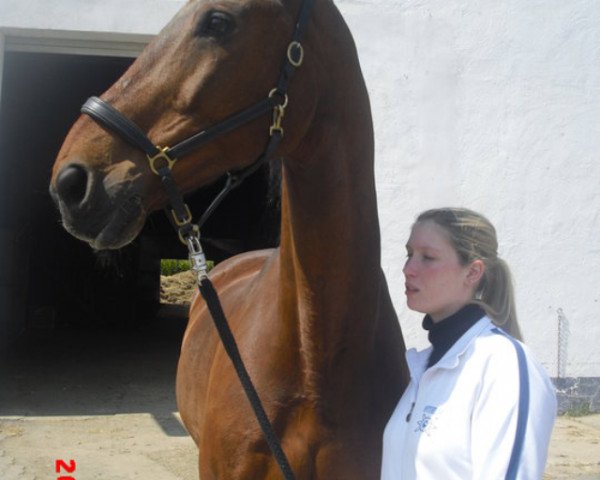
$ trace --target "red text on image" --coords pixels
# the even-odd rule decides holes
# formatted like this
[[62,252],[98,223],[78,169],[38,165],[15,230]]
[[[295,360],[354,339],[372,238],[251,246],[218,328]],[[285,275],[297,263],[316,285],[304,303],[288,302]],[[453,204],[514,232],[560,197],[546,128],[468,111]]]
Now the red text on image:
[[[68,463],[63,460],[59,459],[55,461],[55,473],[74,473],[76,469],[76,464],[75,460],[69,460]],[[72,476],[63,476],[58,476],[57,480],[77,480]]]

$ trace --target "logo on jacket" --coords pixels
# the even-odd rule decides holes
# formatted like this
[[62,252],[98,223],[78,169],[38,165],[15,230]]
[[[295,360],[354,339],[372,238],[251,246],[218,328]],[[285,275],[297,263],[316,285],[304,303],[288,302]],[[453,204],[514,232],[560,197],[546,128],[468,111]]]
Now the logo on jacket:
[[421,419],[417,421],[417,428],[413,431],[418,432],[425,432],[427,428],[430,424],[431,419],[433,415],[436,411],[437,407],[429,405],[426,405],[423,410]]

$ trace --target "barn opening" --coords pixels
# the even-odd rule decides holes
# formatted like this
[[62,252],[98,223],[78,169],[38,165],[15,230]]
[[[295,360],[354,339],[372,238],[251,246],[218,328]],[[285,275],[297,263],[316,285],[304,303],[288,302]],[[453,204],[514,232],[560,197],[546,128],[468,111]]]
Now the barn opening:
[[[132,244],[118,251],[94,252],[85,244],[69,235],[60,224],[58,212],[48,194],[48,185],[53,162],[67,131],[78,116],[80,107],[89,96],[100,94],[118,78],[133,61],[132,57],[13,51],[4,53],[0,116],[0,290],[0,351],[5,350],[19,339],[36,330],[149,324],[160,309],[160,259],[181,259],[187,256],[186,248],[181,244],[162,211],[150,216],[142,233]],[[216,263],[242,251],[273,246],[277,243],[279,219],[276,203],[269,198],[269,171],[264,167],[230,195],[203,228],[204,246],[208,257]],[[221,187],[220,182],[190,195],[187,200],[196,219]]]

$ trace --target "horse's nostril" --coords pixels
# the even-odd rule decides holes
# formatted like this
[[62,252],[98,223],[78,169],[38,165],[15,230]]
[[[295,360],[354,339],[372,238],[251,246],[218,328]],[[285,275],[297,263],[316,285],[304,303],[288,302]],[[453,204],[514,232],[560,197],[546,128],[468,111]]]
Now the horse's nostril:
[[82,167],[78,165],[69,165],[60,171],[56,179],[56,191],[63,202],[69,206],[79,205],[86,195],[88,178],[87,171]]

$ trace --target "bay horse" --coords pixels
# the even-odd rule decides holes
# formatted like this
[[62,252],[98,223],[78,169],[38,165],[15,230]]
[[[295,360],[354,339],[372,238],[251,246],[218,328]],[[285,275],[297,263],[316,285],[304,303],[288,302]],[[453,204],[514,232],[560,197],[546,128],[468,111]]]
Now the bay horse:
[[[374,145],[370,105],[351,33],[332,0],[315,0],[302,45],[305,59],[288,87],[289,102],[283,122],[285,134],[276,154],[283,159],[280,247],[237,255],[219,264],[210,274],[247,367],[297,479],[373,480],[379,478],[383,429],[408,380],[402,335],[380,264],[380,238],[373,167]],[[158,145],[172,145],[266,96],[276,79],[303,0],[189,0],[118,81],[100,97],[140,127]],[[164,206],[169,200],[141,151],[83,115],[72,125],[54,164],[50,188],[68,231],[98,250],[119,248],[133,240],[143,227],[147,214]],[[182,420],[199,449],[200,479],[280,479],[280,475],[200,295],[194,296],[177,366],[176,397]],[[179,188],[186,193],[215,182],[226,172],[250,165],[265,147],[270,118],[269,113],[223,135],[177,160],[171,172]]]

